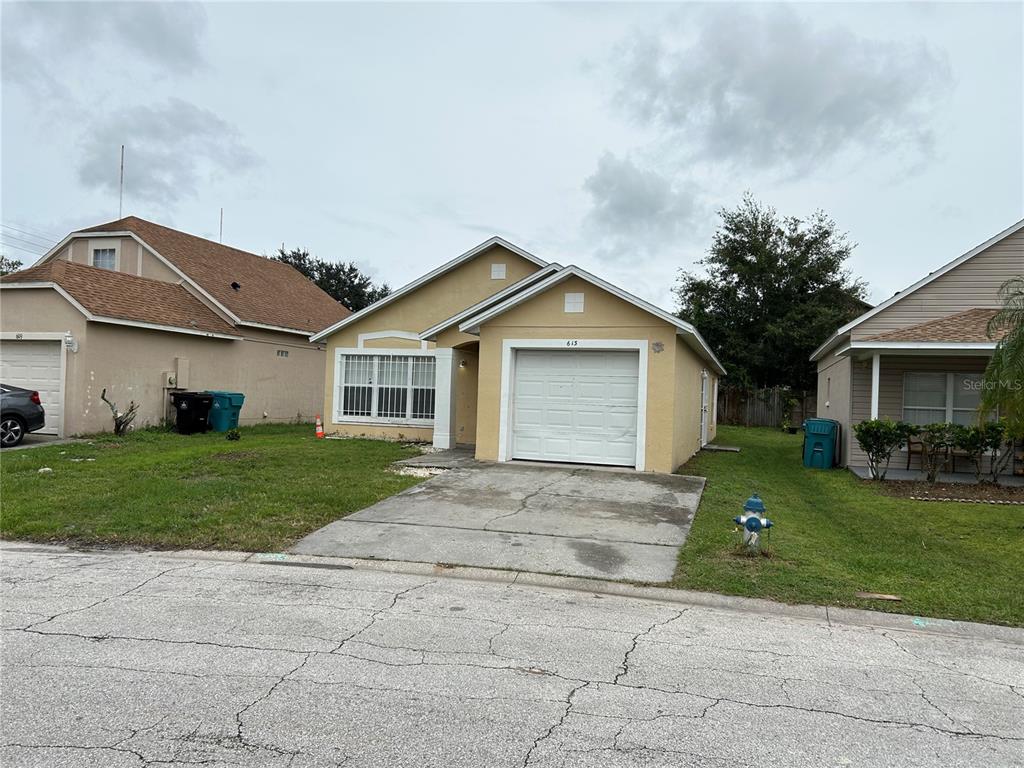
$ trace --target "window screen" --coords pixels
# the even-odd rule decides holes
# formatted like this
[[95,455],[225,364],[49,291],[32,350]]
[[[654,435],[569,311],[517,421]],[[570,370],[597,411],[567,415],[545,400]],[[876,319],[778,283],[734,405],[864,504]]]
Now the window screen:
[[903,420],[912,424],[923,425],[946,421],[946,373],[906,373],[904,377],[904,411]]

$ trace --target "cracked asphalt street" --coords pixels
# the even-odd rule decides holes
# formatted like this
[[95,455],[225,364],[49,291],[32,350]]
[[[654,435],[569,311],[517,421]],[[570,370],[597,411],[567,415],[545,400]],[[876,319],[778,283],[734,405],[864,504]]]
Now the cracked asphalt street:
[[786,614],[764,614],[532,586],[358,569],[348,570],[121,553],[53,552],[6,544],[2,556],[2,766],[20,766],[467,766],[488,768],[538,766],[1007,766],[1024,764],[1024,646],[1011,640],[843,624]]

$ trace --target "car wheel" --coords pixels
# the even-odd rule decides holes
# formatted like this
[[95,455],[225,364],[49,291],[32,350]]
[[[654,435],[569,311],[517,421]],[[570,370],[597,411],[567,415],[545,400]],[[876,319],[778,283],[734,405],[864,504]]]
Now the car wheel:
[[16,446],[22,442],[25,434],[25,430],[23,422],[15,416],[4,416],[0,422],[0,446],[5,447],[11,447]]

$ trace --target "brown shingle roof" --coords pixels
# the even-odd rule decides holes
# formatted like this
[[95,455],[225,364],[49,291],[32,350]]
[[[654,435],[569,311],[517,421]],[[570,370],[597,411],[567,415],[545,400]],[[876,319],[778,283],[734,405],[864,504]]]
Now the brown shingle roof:
[[90,313],[97,316],[231,335],[238,335],[235,329],[178,283],[164,282],[95,267],[54,259],[39,265],[0,278],[1,283],[52,282],[60,286]]
[[[349,310],[332,298],[299,272],[289,265],[143,220],[137,217],[128,217],[81,230],[85,232],[114,231],[130,231],[137,235],[243,321],[283,327],[312,333],[328,326],[349,315]],[[241,286],[238,290],[232,288],[233,281]]]
[[996,338],[989,338],[986,328],[988,321],[999,311],[995,309],[979,308],[972,308],[946,317],[898,329],[871,337],[866,340],[873,341],[942,342],[954,343],[961,342],[985,342],[998,341],[1004,333],[998,334]]

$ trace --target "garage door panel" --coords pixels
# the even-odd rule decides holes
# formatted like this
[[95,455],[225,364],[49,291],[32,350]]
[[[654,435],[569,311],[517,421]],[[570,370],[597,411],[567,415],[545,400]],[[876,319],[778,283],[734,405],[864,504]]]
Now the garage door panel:
[[61,364],[62,349],[60,340],[49,341],[24,340],[6,340],[0,343],[0,382],[10,385],[38,391],[41,402],[46,412],[46,426],[39,432],[58,435],[63,403]]
[[[639,354],[635,352],[571,351],[554,350],[520,350],[516,356],[511,415],[512,458],[633,466],[636,460],[638,374]],[[537,388],[542,382],[544,397],[537,397]]]
[[525,379],[521,382],[521,395],[525,397],[533,396],[538,397],[543,397],[546,393],[546,385],[544,381],[531,378]]

